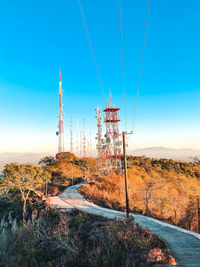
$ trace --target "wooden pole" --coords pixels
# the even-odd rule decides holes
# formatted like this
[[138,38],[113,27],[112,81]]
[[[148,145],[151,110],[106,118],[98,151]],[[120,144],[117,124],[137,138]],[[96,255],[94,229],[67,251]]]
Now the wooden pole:
[[124,170],[125,186],[126,202],[126,213],[128,219],[129,217],[129,198],[128,194],[127,181],[127,168],[126,153],[126,145],[125,134],[127,133],[123,132],[122,134],[123,138],[123,151],[124,163],[123,161],[124,165]]
[[128,193],[127,178],[127,167],[126,152],[126,143],[125,136],[128,134],[133,134],[133,132],[128,133],[126,132],[122,132],[122,134],[117,134],[115,135],[120,136],[122,135],[123,139],[123,155],[124,161],[123,159],[124,170],[125,186],[126,203],[126,213],[128,219],[129,217],[129,198]]
[[45,186],[46,186],[45,190],[46,188],[45,192],[46,197],[47,199],[47,181]]
[[199,196],[197,196],[197,232],[200,233],[200,209]]

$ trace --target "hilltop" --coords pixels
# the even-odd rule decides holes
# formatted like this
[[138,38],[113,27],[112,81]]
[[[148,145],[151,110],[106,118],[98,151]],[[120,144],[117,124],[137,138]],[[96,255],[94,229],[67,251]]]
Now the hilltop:
[[[23,215],[23,225],[22,222],[22,200],[20,196],[20,190],[13,188],[6,198],[0,199],[0,242],[0,265],[3,266],[36,266],[99,266],[125,266],[126,263],[132,267],[135,262],[141,266],[150,266],[152,261],[157,254],[162,256],[161,262],[168,263],[172,260],[167,245],[157,236],[147,230],[140,227],[135,223],[133,218],[127,219],[113,220],[73,210],[66,212],[50,208],[44,198],[45,190],[45,186],[41,182],[40,186],[36,185],[37,193],[35,190],[30,194],[26,211]],[[34,170],[39,172],[46,171],[51,173],[51,183],[48,183],[47,193],[50,197],[52,190],[49,189],[53,187],[58,189],[57,193],[63,188],[68,186],[73,182],[77,183],[82,176],[86,177],[90,180],[96,177],[96,160],[92,158],[79,158],[69,152],[65,152],[60,156],[59,154],[55,157],[44,157],[40,162],[41,168],[28,164],[11,164],[6,167],[5,176],[5,182],[9,176],[11,180],[16,174],[21,184],[21,175],[19,178],[19,171],[23,171],[24,178],[23,183],[31,182],[30,174],[35,174]],[[17,171],[10,177],[11,166]],[[41,200],[38,196],[38,191],[43,192],[43,197]]]
[[[149,158],[144,156],[140,157],[134,156],[127,156],[128,168],[128,185],[130,208],[132,212],[140,213],[157,218],[192,231],[198,231],[197,204],[197,196],[200,196],[200,165],[190,162],[179,161],[164,159]],[[84,185],[80,190],[81,193],[91,201],[99,205],[109,208],[120,210],[125,210],[125,200],[124,179],[123,175],[114,171],[106,175],[102,174],[97,177],[95,177],[90,185]]]

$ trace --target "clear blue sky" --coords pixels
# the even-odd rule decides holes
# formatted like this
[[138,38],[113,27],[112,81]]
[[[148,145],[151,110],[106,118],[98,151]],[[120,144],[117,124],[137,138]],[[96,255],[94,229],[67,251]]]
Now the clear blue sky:
[[[69,133],[69,115],[73,116],[74,121],[85,116],[87,129],[91,130],[93,141],[96,132],[95,107],[104,107],[104,102],[77,0],[59,1],[8,1],[1,1],[0,10],[0,140],[0,152],[11,151],[27,151],[56,152],[57,144],[56,132],[58,109],[58,71],[61,66],[64,94],[63,98],[65,118],[65,131]],[[200,148],[200,30],[200,0],[194,0],[186,1],[182,0],[151,0],[139,101],[136,120],[135,131],[132,141],[137,147],[158,146]],[[124,120],[122,84],[118,0],[113,1],[103,0],[81,0],[82,5],[104,88],[107,95],[111,86],[113,102],[122,109],[120,115]],[[139,64],[141,56],[147,6],[147,0],[122,0],[122,17],[125,83],[127,107],[128,129],[131,129],[139,71]],[[125,129],[122,121],[121,130]]]

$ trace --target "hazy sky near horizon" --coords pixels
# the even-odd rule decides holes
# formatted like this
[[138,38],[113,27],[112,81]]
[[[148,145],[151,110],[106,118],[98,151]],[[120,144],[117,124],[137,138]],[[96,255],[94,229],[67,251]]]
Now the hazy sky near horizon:
[[[0,127],[0,152],[57,152],[57,138],[55,134],[57,130],[58,100],[58,71],[60,66],[62,73],[62,81],[64,93],[63,98],[65,118],[65,138],[67,148],[69,137],[69,116],[73,115],[74,141],[77,118],[79,122],[79,130],[82,126],[82,117],[85,117],[87,131],[92,133],[93,149],[95,149],[95,138],[96,130],[95,107],[100,106],[103,110],[104,102],[86,34],[79,7],[78,0],[70,1],[21,1],[10,0],[1,2],[0,15]],[[129,149],[153,146],[163,146],[175,148],[200,148],[200,36],[199,32],[200,26],[199,14],[200,10],[200,1],[196,0],[185,1],[181,0],[151,0],[141,83],[139,100],[134,134],[129,145]],[[120,116],[122,120],[119,130],[124,130],[124,112],[121,65],[119,11],[119,2],[115,0],[81,0],[82,5],[101,78],[107,97],[110,86],[114,105],[121,107]],[[132,130],[132,124],[141,57],[147,7],[147,0],[121,0],[122,18],[125,84],[127,111],[128,130]]]

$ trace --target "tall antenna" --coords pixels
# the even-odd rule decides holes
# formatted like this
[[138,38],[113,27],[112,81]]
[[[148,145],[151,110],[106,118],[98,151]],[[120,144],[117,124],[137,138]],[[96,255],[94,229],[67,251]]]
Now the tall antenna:
[[79,141],[80,149],[80,158],[82,155],[82,131],[80,129],[80,143]]
[[100,108],[98,106],[96,109],[97,126],[97,128],[98,130],[96,140],[97,138],[97,145],[98,159],[101,159],[102,157],[102,124],[101,120],[102,120]]
[[57,127],[58,127],[58,131],[56,133],[58,136],[58,153],[60,153],[64,152],[64,123],[63,119],[64,115],[63,110],[62,98],[63,94],[61,77],[61,72],[59,69],[59,116],[58,114],[59,123]]
[[90,130],[90,134],[89,147],[89,157],[91,157],[91,151],[92,145],[91,136],[91,132]]
[[82,134],[84,135],[82,137],[83,141],[82,139],[83,152],[83,156],[85,159],[86,155],[86,139],[85,124],[85,118],[83,117],[82,121],[83,119],[83,130]]
[[77,157],[79,154],[79,137],[78,124],[78,118],[76,121],[76,149]]
[[73,129],[72,120],[72,116],[70,116],[70,152],[73,153]]

